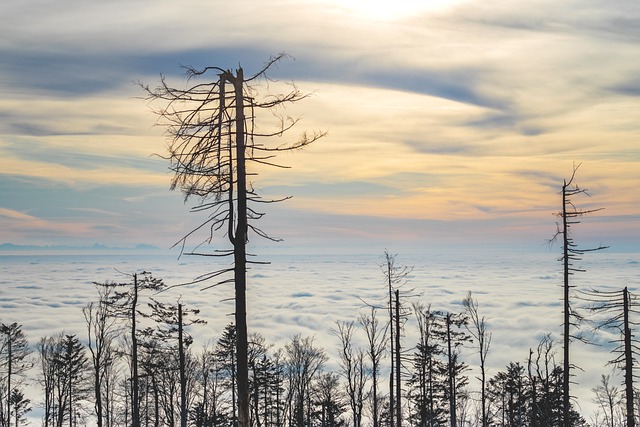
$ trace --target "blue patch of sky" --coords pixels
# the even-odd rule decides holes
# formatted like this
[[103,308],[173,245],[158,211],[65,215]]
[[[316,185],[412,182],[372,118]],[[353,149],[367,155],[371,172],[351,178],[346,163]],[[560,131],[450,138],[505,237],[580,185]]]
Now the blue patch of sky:
[[[234,70],[241,65],[248,77],[262,69],[268,60],[279,53],[260,46],[252,47],[237,46],[225,48],[201,49],[151,53],[85,53],[52,53],[40,51],[0,50],[4,60],[0,66],[0,76],[15,88],[35,89],[71,97],[101,92],[131,84],[133,88],[135,82],[150,75],[183,75],[185,70],[179,65],[193,66],[197,69],[212,66]],[[365,85],[431,95],[469,104],[493,108],[506,109],[506,102],[502,99],[482,93],[475,87],[483,72],[469,68],[441,70],[403,69],[380,66],[374,67],[363,67],[361,58],[342,60],[321,56],[305,56],[303,60],[285,60],[270,69],[269,75],[275,79],[288,80],[307,79]],[[143,84],[153,87],[158,81],[144,81]],[[216,72],[212,71],[211,77],[215,77]]]
[[[247,77],[260,70],[269,59],[277,53],[258,48],[231,47],[218,49],[203,49],[150,53],[108,53],[97,51],[93,53],[81,52],[53,52],[11,49],[0,49],[3,60],[0,64],[0,76],[15,89],[33,89],[71,97],[99,93],[130,84],[133,91],[136,81],[150,75],[184,75],[185,70],[181,65],[201,68],[212,66],[234,70],[241,65],[246,71]],[[158,81],[142,82],[153,87]],[[211,76],[215,76],[216,71],[212,71]],[[279,69],[274,67],[274,74]]]
[[[100,210],[105,212],[124,211],[125,207],[129,207],[144,204],[145,209],[158,212],[170,210],[171,206],[177,203],[167,203],[167,197],[173,196],[168,190],[164,193],[152,194],[148,187],[138,186],[127,186],[103,185],[80,189],[73,186],[38,178],[28,178],[6,175],[0,175],[0,194],[3,194],[2,207],[28,213],[43,218],[56,218],[74,216],[83,216],[92,214],[82,213],[82,209]],[[139,200],[131,203],[125,200]],[[35,200],[38,200],[37,206],[33,205]]]
[[491,113],[481,118],[467,121],[462,124],[465,126],[483,129],[505,129],[514,130],[524,136],[536,136],[544,133],[546,130],[540,127],[521,126],[519,122],[519,118],[515,113],[509,112],[510,113],[501,112],[499,113]]
[[[531,178],[536,184],[548,187],[552,195],[553,194],[559,192],[565,178],[555,174],[549,173],[543,171],[530,169],[532,170],[516,170],[509,172],[513,175]],[[571,170],[567,170],[567,173],[571,173]]]
[[508,108],[505,100],[482,93],[474,87],[481,78],[482,71],[468,68],[466,69],[431,70],[422,69],[418,70],[382,70],[378,72],[362,76],[366,82],[378,86],[435,96],[463,103],[485,107],[501,109]]
[[[324,55],[305,56],[295,61],[285,60],[270,70],[269,74],[272,78],[286,80],[299,79],[364,85],[431,95],[470,104],[502,109],[506,107],[505,100],[482,93],[474,87],[481,79],[483,71],[470,68],[437,70],[390,68],[379,63],[374,66],[363,66],[363,58],[352,56],[348,59],[332,58]],[[247,75],[259,70],[274,53],[263,47],[254,49],[240,48],[216,49],[206,51],[208,55],[203,55],[203,51],[179,52],[186,60],[182,59],[180,63],[187,64],[190,57],[196,60],[189,65],[198,66],[198,60],[203,66],[214,65],[224,68],[232,68],[241,63]],[[290,53],[295,57],[295,51]],[[149,61],[145,66],[153,62]]]
[[25,141],[7,142],[4,144],[5,150],[11,152],[12,156],[26,160],[60,165],[75,169],[87,170],[94,169],[106,169],[110,167],[126,168],[130,168],[142,171],[146,171],[163,172],[167,170],[167,166],[166,161],[153,156],[143,157],[134,157],[130,155],[117,156],[96,154],[85,151],[81,151],[74,147],[67,148],[59,147],[55,147],[39,142],[36,138],[25,143]]
[[32,136],[44,136],[67,135],[100,135],[109,134],[111,135],[126,134],[130,132],[129,127],[119,126],[107,126],[103,124],[96,124],[92,126],[90,130],[82,132],[70,132],[66,130],[60,130],[55,126],[48,126],[41,123],[31,123],[27,121],[22,117],[10,117],[4,125],[7,127],[7,133]]
[[635,77],[629,80],[610,87],[609,86],[609,90],[615,93],[620,95],[624,95],[634,97],[640,96],[640,78]]
[[476,148],[464,143],[453,141],[444,142],[444,141],[406,140],[402,142],[406,146],[419,153],[426,154],[449,155],[477,155],[478,153]]
[[8,50],[4,49],[0,53],[4,59],[0,65],[0,76],[15,90],[27,89],[31,91],[36,90],[46,93],[63,94],[67,96],[85,95],[105,91],[122,85],[122,80],[127,78],[117,64],[122,61],[108,55],[97,54],[91,55],[55,52],[51,53],[39,51]]

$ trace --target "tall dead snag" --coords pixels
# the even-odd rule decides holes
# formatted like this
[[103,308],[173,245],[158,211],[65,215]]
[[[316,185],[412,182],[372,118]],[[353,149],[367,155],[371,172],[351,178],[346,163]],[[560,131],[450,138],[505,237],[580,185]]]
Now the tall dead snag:
[[400,336],[402,323],[406,318],[406,313],[401,313],[401,309],[399,288],[405,284],[407,276],[413,271],[413,267],[401,266],[396,265],[395,260],[396,256],[384,251],[385,260],[381,266],[386,282],[388,289],[388,302],[389,326],[390,336],[389,340],[390,350],[389,409],[390,427],[401,427],[402,418],[400,373],[401,365],[401,341]]
[[[247,79],[241,67],[233,71],[209,66],[201,70],[187,67],[186,72],[189,81],[215,75],[215,80],[193,84],[185,89],[172,88],[163,76],[155,90],[143,85],[148,100],[164,102],[165,106],[156,111],[160,124],[166,127],[169,138],[168,151],[169,168],[174,172],[171,189],[179,188],[185,196],[185,201],[194,195],[200,203],[191,210],[195,212],[210,211],[207,219],[177,242],[184,249],[188,239],[195,236],[198,231],[204,231],[205,238],[196,247],[211,243],[214,235],[223,234],[228,238],[231,248],[205,252],[198,249],[188,254],[233,258],[233,267],[216,270],[196,278],[193,282],[214,281],[213,286],[225,283],[235,283],[235,323],[237,331],[238,405],[240,427],[249,427],[248,375],[246,297],[247,246],[250,232],[275,241],[251,222],[265,215],[255,208],[255,203],[269,203],[277,200],[264,200],[256,192],[247,177],[256,173],[248,171],[248,165],[255,164],[283,167],[272,162],[278,152],[301,148],[324,136],[323,132],[303,133],[295,143],[284,145],[271,145],[267,143],[270,137],[280,136],[295,125],[299,120],[281,116],[277,110],[308,97],[291,84],[288,94],[271,94],[267,85],[267,71],[287,55],[281,54],[267,61],[263,69]],[[258,126],[256,121],[261,111],[271,111],[277,119],[277,125],[264,132],[270,126]]]
[[563,388],[563,426],[570,427],[570,369],[569,346],[572,338],[580,338],[579,335],[572,335],[571,327],[577,327],[582,318],[572,308],[570,301],[570,291],[573,287],[568,279],[576,272],[586,271],[574,266],[574,262],[582,260],[581,256],[588,252],[592,252],[608,248],[603,246],[587,249],[580,248],[576,245],[571,236],[571,226],[580,223],[579,218],[592,213],[602,210],[602,208],[587,210],[577,208],[573,202],[573,198],[583,194],[588,196],[587,190],[579,187],[574,182],[576,172],[579,166],[574,166],[570,181],[565,180],[562,187],[562,210],[557,215],[562,219],[562,223],[557,225],[557,230],[550,242],[555,242],[561,235],[563,240],[563,254],[560,260],[563,264]]
[[637,295],[631,294],[625,286],[624,290],[607,292],[598,290],[585,291],[581,293],[581,298],[592,303],[590,310],[595,313],[606,314],[605,318],[597,322],[596,329],[613,331],[620,333],[620,338],[612,342],[618,345],[611,351],[618,356],[608,362],[624,372],[625,395],[626,405],[626,427],[636,427],[634,400],[634,390],[633,383],[634,379],[633,370],[634,363],[640,349],[640,345],[633,335],[631,327],[639,325],[631,320],[631,314],[638,315],[640,306]]

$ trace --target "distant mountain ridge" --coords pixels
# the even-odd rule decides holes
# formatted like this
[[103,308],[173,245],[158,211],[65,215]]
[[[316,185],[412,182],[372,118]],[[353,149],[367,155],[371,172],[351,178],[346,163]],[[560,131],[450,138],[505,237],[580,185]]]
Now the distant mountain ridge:
[[8,252],[13,251],[17,252],[34,251],[114,251],[153,251],[162,250],[159,247],[147,244],[140,243],[132,247],[111,247],[103,244],[97,243],[91,246],[52,245],[21,245],[10,243],[0,244],[0,252]]

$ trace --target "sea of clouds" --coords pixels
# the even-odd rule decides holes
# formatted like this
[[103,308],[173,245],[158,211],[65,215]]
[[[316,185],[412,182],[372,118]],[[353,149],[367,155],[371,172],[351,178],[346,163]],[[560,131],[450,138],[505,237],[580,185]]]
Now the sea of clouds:
[[[226,324],[233,322],[233,292],[229,284],[203,289],[212,282],[179,286],[205,273],[230,266],[226,260],[189,256],[123,255],[21,255],[0,255],[0,322],[22,324],[30,342],[34,346],[41,337],[63,331],[86,338],[86,329],[81,310],[88,303],[97,299],[97,291],[93,283],[110,281],[129,283],[134,272],[149,271],[173,288],[152,297],[162,302],[175,303],[179,300],[187,307],[201,309],[199,317],[207,321],[207,325],[190,327],[197,351],[208,342],[215,342]],[[452,251],[428,254],[397,254],[396,265],[413,267],[401,290],[407,308],[414,302],[429,303],[434,310],[462,312],[462,301],[469,290],[478,301],[480,315],[486,317],[492,338],[487,364],[489,378],[513,361],[526,365],[530,347],[534,349],[546,334],[551,333],[558,344],[557,362],[561,364],[562,278],[558,250],[543,250],[537,253]],[[294,334],[314,337],[315,344],[324,348],[331,358],[326,368],[337,370],[338,340],[332,331],[336,329],[336,321],[357,321],[360,314],[368,314],[370,304],[384,307],[388,293],[383,272],[384,257],[382,253],[354,255],[271,255],[257,258],[270,264],[252,264],[248,274],[248,311],[250,332],[260,333],[276,348],[284,346]],[[571,281],[578,289],[619,290],[627,286],[632,293],[640,289],[640,254],[600,252],[586,255],[575,265],[588,271],[574,274]],[[572,362],[583,370],[575,370],[575,384],[572,390],[586,418],[593,407],[591,388],[599,384],[601,374],[611,374],[613,368],[604,365],[612,358],[610,340],[618,337],[614,333],[593,336],[598,345],[572,344]],[[470,344],[462,352],[464,359],[470,366],[470,389],[479,389],[476,377],[478,359],[474,345]],[[403,346],[409,350],[417,341],[413,320],[409,317]],[[355,341],[365,343],[362,331]],[[379,316],[383,320],[386,312],[380,311]]]

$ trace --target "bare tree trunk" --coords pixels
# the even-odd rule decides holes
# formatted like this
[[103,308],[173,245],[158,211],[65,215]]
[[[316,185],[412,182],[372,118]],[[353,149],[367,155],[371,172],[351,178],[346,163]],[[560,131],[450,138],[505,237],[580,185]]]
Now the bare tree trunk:
[[401,427],[402,421],[401,398],[401,381],[400,374],[401,370],[400,349],[400,313],[399,290],[395,289],[395,295],[396,299],[395,304],[395,354],[396,352],[395,359],[396,369],[395,367],[396,380],[395,384],[396,388],[396,423],[397,427]]
[[625,382],[627,427],[635,427],[634,400],[633,377],[632,335],[629,323],[629,296],[627,287],[625,287],[623,291],[624,295],[623,301],[624,305],[623,311],[624,323],[624,341],[625,363]]
[[389,390],[390,427],[394,427],[395,421],[395,407],[394,384],[394,375],[395,367],[394,363],[395,355],[394,349],[395,345],[394,341],[395,337],[393,307],[392,273],[391,268],[391,261],[388,254],[387,257],[387,270],[389,293],[389,319],[390,341],[390,357],[391,361],[389,379]]
[[448,373],[449,395],[449,401],[450,419],[451,427],[457,427],[456,410],[456,391],[454,367],[455,361],[453,355],[452,349],[451,326],[451,314],[447,312],[446,319],[446,332],[448,355],[448,364],[447,369]]
[[7,401],[6,424],[8,426],[10,425],[11,403],[11,398],[10,400],[11,393],[12,365],[13,361],[12,346],[12,338],[10,333],[7,333],[7,343],[8,347],[7,352],[7,395],[6,397]]
[[250,427],[249,420],[248,355],[248,338],[246,312],[246,250],[248,225],[247,224],[247,192],[245,150],[246,145],[244,103],[244,95],[243,91],[244,83],[243,71],[240,67],[234,80],[236,111],[236,133],[235,137],[237,170],[236,176],[237,182],[237,220],[235,233],[233,237],[234,255],[235,303],[235,315],[237,343],[237,377],[238,399],[238,427]]
[[569,285],[570,265],[567,209],[567,193],[566,195],[567,183],[565,179],[562,189],[563,247],[563,272],[564,282],[563,286],[564,294],[564,302],[563,337],[564,341],[563,348],[563,423],[564,427],[570,427],[569,413],[570,395],[569,391],[570,369],[569,355],[570,333],[570,312],[569,293],[570,289]]
[[181,427],[187,427],[187,416],[186,393],[185,359],[183,335],[182,304],[178,304],[178,338],[179,342],[178,346],[179,352],[179,363],[180,385],[180,405]]
[[137,274],[134,274],[134,293],[131,308],[131,317],[132,327],[131,332],[132,354],[132,400],[131,404],[132,412],[132,427],[140,427],[139,400],[139,389],[138,366],[136,327],[136,309],[138,297],[138,285]]

